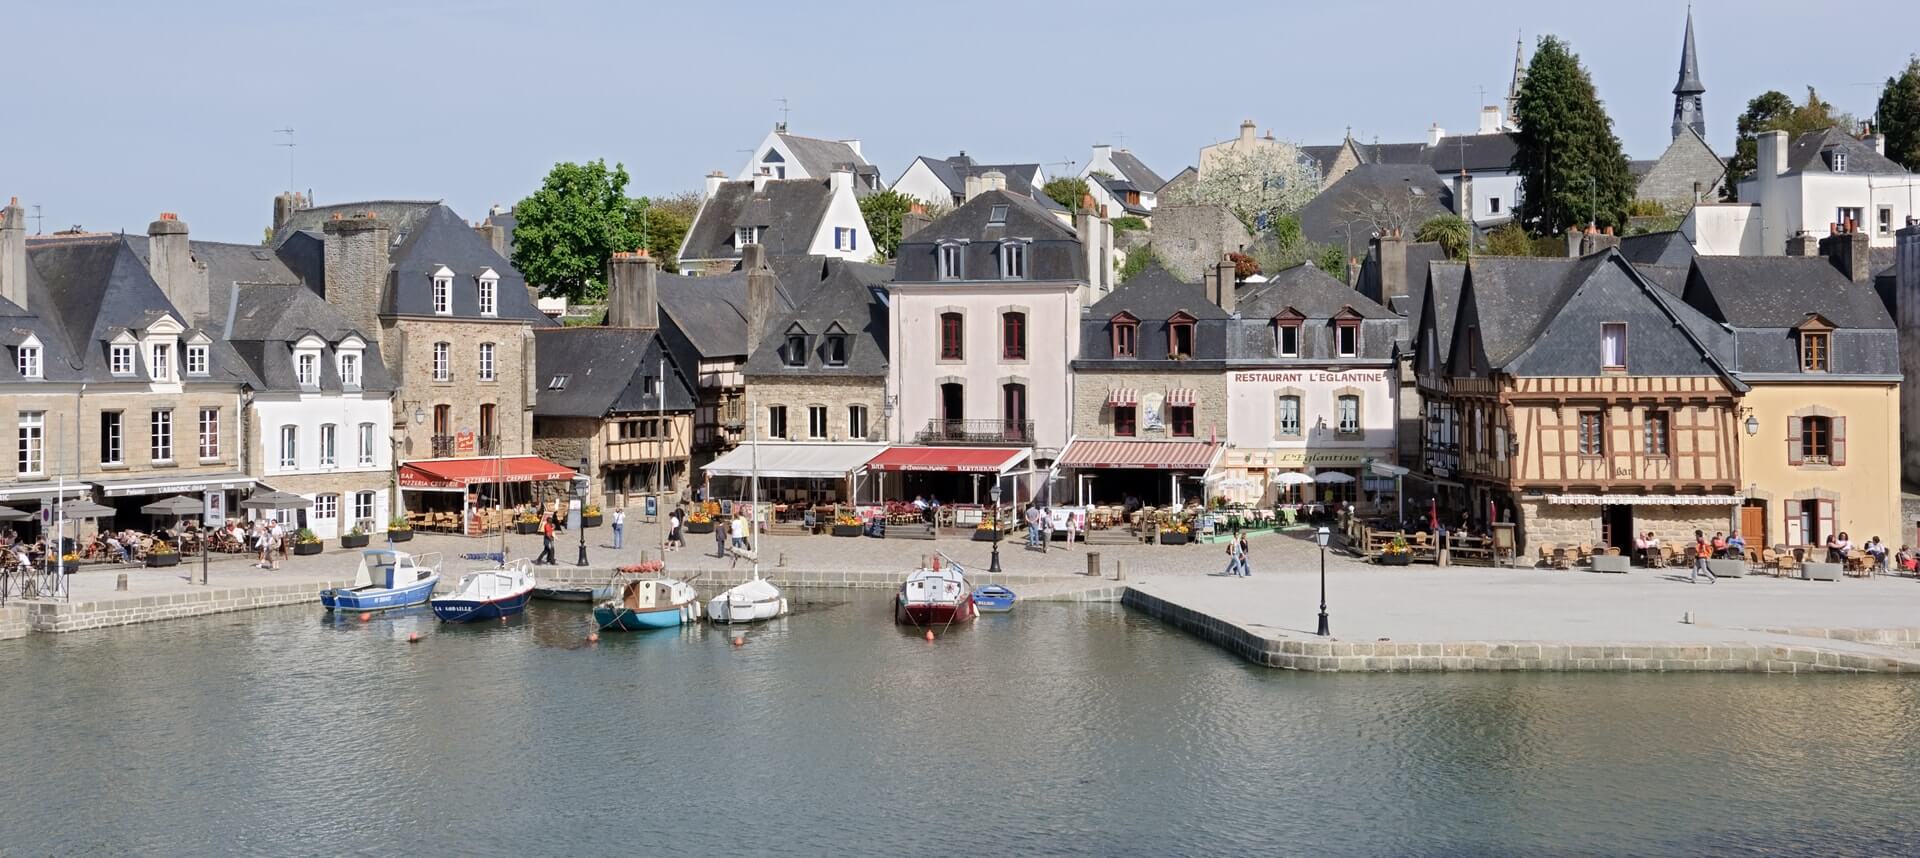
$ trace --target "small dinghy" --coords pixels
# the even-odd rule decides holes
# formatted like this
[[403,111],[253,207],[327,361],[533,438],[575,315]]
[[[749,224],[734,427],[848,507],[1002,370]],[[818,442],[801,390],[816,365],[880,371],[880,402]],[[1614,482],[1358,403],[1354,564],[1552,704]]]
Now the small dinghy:
[[325,588],[319,593],[322,604],[327,611],[354,612],[376,611],[402,608],[422,604],[430,598],[439,581],[440,553],[431,553],[417,556],[389,549],[364,550],[354,582],[350,587]]
[[776,586],[764,579],[755,578],[727,590],[710,600],[707,613],[712,622],[725,624],[752,623],[785,615],[789,610],[787,601]]
[[624,581],[615,597],[598,603],[594,610],[595,619],[602,630],[633,631],[676,627],[686,622],[698,620],[701,614],[701,604],[693,587],[687,583],[671,577]]
[[980,612],[1008,612],[1012,610],[1017,599],[1017,594],[1009,588],[999,584],[991,584],[977,588],[973,592],[974,604]]
[[498,568],[478,571],[464,575],[451,595],[431,600],[431,609],[442,622],[463,623],[498,619],[522,613],[534,590],[534,582],[528,561],[522,557],[504,564]]
[[535,600],[586,603],[594,601],[595,588],[587,585],[555,584],[535,585],[532,596]]

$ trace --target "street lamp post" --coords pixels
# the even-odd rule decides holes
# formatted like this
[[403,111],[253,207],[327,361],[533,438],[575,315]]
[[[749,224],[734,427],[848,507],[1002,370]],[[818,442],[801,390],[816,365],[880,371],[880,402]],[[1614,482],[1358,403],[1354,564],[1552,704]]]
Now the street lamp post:
[[989,574],[997,574],[1002,572],[999,549],[999,544],[1001,540],[1001,530],[998,525],[999,504],[1002,494],[997,475],[995,485],[990,489],[989,496],[993,506],[992,516],[993,532],[992,549],[990,565],[988,570]]
[[[589,565],[585,540],[585,531],[584,516],[587,483],[583,480],[580,491],[576,492],[580,513],[577,519],[577,529],[579,533],[579,545],[576,566],[585,567]],[[588,475],[589,460],[583,456],[580,465],[580,473],[587,480],[591,479]]]
[[1323,525],[1318,528],[1316,535],[1316,541],[1320,548],[1320,564],[1321,592],[1317,634],[1322,637],[1330,636],[1330,629],[1326,598],[1326,572],[1325,561],[1326,549],[1330,540],[1330,529]]

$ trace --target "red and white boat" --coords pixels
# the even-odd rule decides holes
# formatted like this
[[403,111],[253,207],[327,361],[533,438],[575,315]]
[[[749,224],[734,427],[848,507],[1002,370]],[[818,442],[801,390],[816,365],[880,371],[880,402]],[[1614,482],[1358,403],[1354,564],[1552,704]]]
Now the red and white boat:
[[961,566],[941,555],[936,558],[932,567],[918,569],[909,574],[896,597],[895,623],[927,626],[943,626],[951,623],[972,621],[978,615],[971,587]]

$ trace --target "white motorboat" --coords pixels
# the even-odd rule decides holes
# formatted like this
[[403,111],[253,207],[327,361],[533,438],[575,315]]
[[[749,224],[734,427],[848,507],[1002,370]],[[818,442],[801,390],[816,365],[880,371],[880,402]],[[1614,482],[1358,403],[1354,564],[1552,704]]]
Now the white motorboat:
[[763,578],[754,578],[721,593],[710,600],[707,613],[712,622],[725,624],[758,622],[787,614],[790,606],[777,587]]

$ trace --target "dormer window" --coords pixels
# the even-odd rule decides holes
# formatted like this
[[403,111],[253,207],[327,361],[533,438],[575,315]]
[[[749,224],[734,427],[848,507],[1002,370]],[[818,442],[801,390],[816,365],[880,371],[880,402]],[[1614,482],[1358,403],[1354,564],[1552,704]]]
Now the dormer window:
[[963,279],[964,271],[963,261],[964,255],[964,246],[957,243],[943,243],[938,248],[939,279],[947,281]]
[[1627,366],[1627,326],[1623,323],[1603,323],[1602,328],[1602,368],[1613,370],[1624,370]]
[[1000,247],[1001,279],[1010,280],[1026,279],[1027,273],[1026,241],[1008,241],[1002,243]]
[[130,344],[112,344],[110,348],[110,373],[117,376],[131,375],[134,371],[134,346]]
[[356,352],[343,352],[338,355],[338,371],[343,388],[358,388],[361,384],[360,355]]
[[1837,148],[1830,151],[1830,162],[1832,172],[1839,173],[1843,173],[1847,172],[1847,152]]
[[826,338],[826,352],[824,361],[827,366],[838,367],[847,365],[847,336],[843,333],[829,333]]
[[1357,355],[1359,350],[1359,342],[1360,326],[1357,321],[1342,321],[1336,327],[1336,352],[1338,357],[1353,357]]
[[1007,205],[995,205],[990,208],[988,223],[989,226],[1002,226],[1006,225],[1009,208]]
[[303,388],[313,388],[318,386],[318,353],[304,352],[296,355],[296,381]]
[[744,226],[736,228],[736,247],[741,248],[751,245],[760,244],[764,234],[765,226]]
[[150,377],[155,381],[167,381],[172,379],[172,345],[168,343],[151,343],[149,353]]
[[807,343],[805,334],[796,331],[788,334],[784,351],[785,365],[789,367],[805,367],[807,363]]
[[1138,320],[1129,314],[1123,313],[1114,317],[1111,323],[1112,343],[1112,353],[1115,358],[1133,358],[1137,356]]
[[1195,318],[1181,311],[1168,320],[1168,358],[1174,360],[1191,359],[1194,348],[1194,338]]
[[433,312],[437,315],[450,315],[452,311],[452,289],[453,273],[448,267],[440,266],[432,276],[433,300]]
[[205,344],[189,344],[186,349],[185,360],[185,370],[188,376],[206,376],[209,371],[209,346]]
[[20,377],[27,379],[38,379],[43,377],[43,364],[41,347],[37,338],[30,337],[17,348],[17,367]]
[[1296,311],[1288,309],[1274,319],[1276,352],[1279,357],[1291,358],[1300,357],[1302,328],[1304,317]]
[[479,312],[482,316],[498,316],[498,275],[491,267],[482,272],[477,279],[477,293]]
[[1801,366],[1803,372],[1827,372],[1830,368],[1831,356],[1831,334],[1830,330],[1804,329],[1799,333]]

